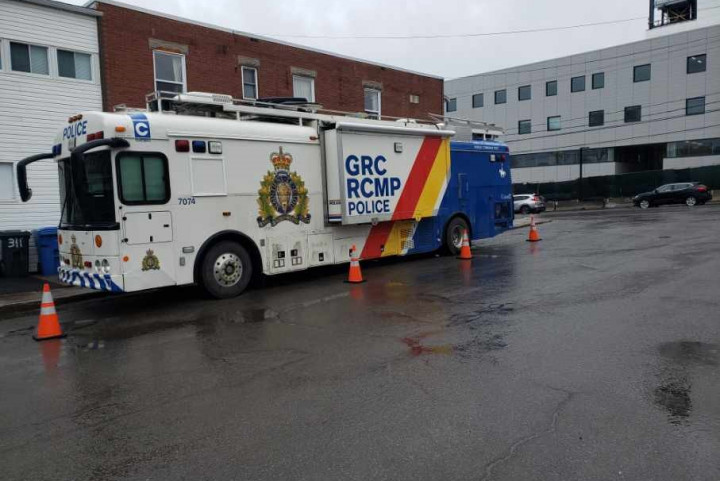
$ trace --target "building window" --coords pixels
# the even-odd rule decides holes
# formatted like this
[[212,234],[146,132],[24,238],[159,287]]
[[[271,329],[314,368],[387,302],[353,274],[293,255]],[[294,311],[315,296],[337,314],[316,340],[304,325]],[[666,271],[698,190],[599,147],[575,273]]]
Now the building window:
[[546,96],[557,96],[557,92],[558,82],[555,80],[551,81],[546,82]]
[[250,99],[254,100],[258,98],[258,87],[257,68],[251,67],[243,66],[241,71],[243,90],[242,94],[244,99]]
[[0,162],[0,201],[10,201],[14,200],[14,185],[13,181],[14,173],[13,164],[9,162]]
[[315,99],[314,78],[306,76],[298,75],[293,75],[293,96],[299,98],[303,98],[310,103],[314,103]]
[[705,113],[705,97],[696,97],[694,98],[690,98],[686,100],[686,115],[690,116],[691,115],[699,115]]
[[624,113],[624,119],[625,123],[638,122],[642,120],[641,106],[637,105],[639,106],[634,106],[626,107]]
[[640,82],[649,81],[651,78],[651,64],[644,64],[646,65],[634,66],[634,76],[633,78],[635,83]]
[[472,107],[475,108],[480,108],[484,106],[484,94],[480,93],[478,94],[474,94],[472,97]]
[[420,102],[420,96],[415,94],[410,94],[409,96],[409,100],[411,104],[419,104]]
[[170,193],[167,158],[163,154],[157,153],[121,152],[117,157],[119,196],[122,203],[128,205],[166,204],[170,197]]
[[532,96],[531,91],[531,86],[529,85],[525,85],[527,86],[522,86],[518,88],[518,99],[519,101],[523,101],[530,100]]
[[604,72],[599,72],[601,73],[596,73],[592,75],[592,89],[600,89],[604,88]]
[[706,71],[706,54],[692,56],[687,58],[687,74],[697,73]]
[[707,139],[687,141],[671,142],[667,144],[667,157],[674,158],[700,156],[720,155],[720,138],[716,138],[712,139]]
[[48,52],[48,48],[21,43],[10,42],[11,68],[14,71],[31,73],[45,75],[49,75]]
[[61,77],[72,78],[86,80],[92,80],[91,55],[87,54],[58,49],[57,51],[58,71],[58,75]]
[[547,118],[547,130],[550,131],[557,131],[561,130],[561,116],[552,116]]
[[505,89],[501,90],[495,91],[494,95],[495,99],[495,104],[505,104],[507,101],[507,94]]
[[522,120],[518,122],[518,129],[519,135],[531,134],[531,120]]
[[381,114],[381,90],[366,88],[364,91],[364,107],[365,111],[371,119],[372,118],[379,119]]
[[600,110],[594,111],[589,112],[589,127],[604,126],[604,110]]
[[157,92],[182,93],[186,92],[186,79],[185,56],[181,54],[170,53],[156,50],[153,53],[155,73],[155,88]]
[[446,111],[449,112],[455,112],[457,109],[457,99],[455,98],[451,98],[446,100]]
[[585,76],[579,76],[577,77],[573,77],[571,80],[571,92],[578,92],[585,91],[586,87],[586,80]]
[[[513,155],[511,159],[511,164],[512,168],[540,167],[546,166],[567,165],[577,165],[580,161],[578,150],[570,150],[568,151],[563,151],[547,152]],[[583,151],[583,164],[608,162],[609,158],[608,149],[588,149]]]

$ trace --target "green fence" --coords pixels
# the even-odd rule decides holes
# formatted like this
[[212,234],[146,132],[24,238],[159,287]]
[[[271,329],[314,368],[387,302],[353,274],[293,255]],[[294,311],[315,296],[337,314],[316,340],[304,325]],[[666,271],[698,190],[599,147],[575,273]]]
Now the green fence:
[[579,180],[563,182],[545,183],[513,184],[513,190],[515,194],[537,193],[543,196],[548,200],[568,200],[580,198],[581,191],[583,200],[594,200],[607,198],[630,197],[640,193],[650,191],[663,184],[682,182],[699,182],[705,185],[710,189],[720,189],[720,165],[704,167],[692,168],[677,170],[663,170],[647,171],[596,177],[582,178],[582,187]]

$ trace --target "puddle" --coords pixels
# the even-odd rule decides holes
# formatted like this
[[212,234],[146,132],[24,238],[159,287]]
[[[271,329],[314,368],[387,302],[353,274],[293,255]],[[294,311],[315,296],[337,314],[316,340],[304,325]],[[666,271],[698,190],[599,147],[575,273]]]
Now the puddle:
[[213,318],[222,323],[243,324],[259,323],[270,319],[274,319],[278,317],[278,313],[270,309],[256,308],[258,309],[251,309],[237,310],[233,312],[222,312]]
[[484,352],[495,351],[505,349],[508,345],[505,341],[503,336],[499,334],[488,336],[487,337],[479,336],[464,343],[456,345],[455,349],[459,352],[468,354],[474,352]]
[[417,337],[413,337],[403,338],[402,341],[404,343],[409,347],[411,355],[418,356],[425,354],[453,354],[454,348],[449,344],[427,346],[422,344],[422,335]]
[[688,366],[693,365],[717,366],[720,359],[720,346],[713,344],[694,341],[679,341],[661,344],[658,349],[661,356],[667,360],[677,364]]
[[443,344],[431,345],[424,344],[423,340],[431,334],[427,333],[416,336],[403,338],[401,341],[408,346],[411,355],[416,356],[427,354],[456,354],[464,358],[473,357],[479,357],[488,353],[505,349],[508,345],[503,336],[499,334],[483,334],[475,336],[466,341],[454,344],[447,343]]
[[667,411],[670,424],[681,425],[688,423],[693,410],[692,391],[692,377],[695,370],[704,367],[717,366],[720,360],[720,347],[715,344],[706,343],[695,341],[677,341],[660,344],[658,347],[661,361],[658,386],[653,390],[652,397],[655,405]]
[[682,424],[685,419],[689,417],[692,409],[692,400],[690,396],[691,390],[691,386],[686,380],[682,380],[662,385],[656,388],[654,394],[656,404],[668,411],[671,424]]
[[452,327],[461,325],[474,323],[477,321],[482,321],[481,324],[491,324],[495,322],[482,318],[485,316],[494,314],[501,315],[506,315],[512,313],[514,310],[510,303],[497,303],[485,305],[480,309],[469,312],[455,314],[451,315],[447,325],[448,327]]

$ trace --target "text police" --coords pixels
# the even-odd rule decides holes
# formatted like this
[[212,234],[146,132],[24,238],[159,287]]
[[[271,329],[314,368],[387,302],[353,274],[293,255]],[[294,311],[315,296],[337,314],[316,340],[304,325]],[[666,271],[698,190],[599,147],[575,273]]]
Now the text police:
[[87,134],[87,121],[81,121],[83,122],[78,122],[63,129],[63,139],[69,139],[79,137]]
[[363,155],[359,156],[349,155],[345,161],[348,215],[382,214],[391,212],[390,199],[394,197],[401,187],[402,183],[400,177],[388,177],[386,167],[387,159],[381,155],[373,156]]

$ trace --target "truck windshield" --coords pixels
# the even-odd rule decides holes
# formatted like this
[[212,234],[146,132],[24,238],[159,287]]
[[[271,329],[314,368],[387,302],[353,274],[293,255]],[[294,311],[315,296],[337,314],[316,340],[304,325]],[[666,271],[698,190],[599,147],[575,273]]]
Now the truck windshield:
[[60,227],[65,229],[88,230],[117,229],[118,225],[115,219],[114,202],[114,197],[110,151],[103,151],[85,154],[81,159],[66,158],[59,161],[60,197],[62,209]]

